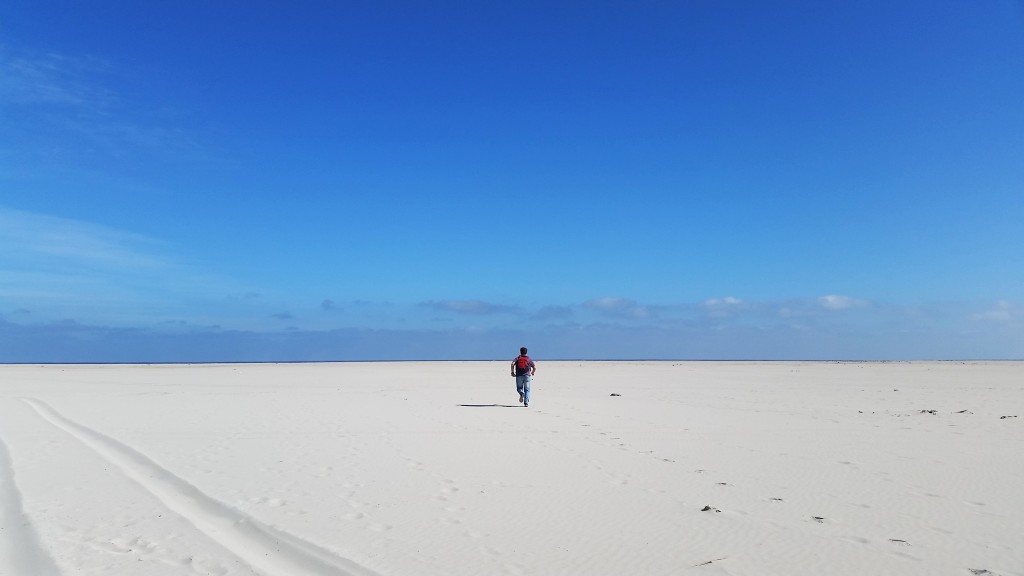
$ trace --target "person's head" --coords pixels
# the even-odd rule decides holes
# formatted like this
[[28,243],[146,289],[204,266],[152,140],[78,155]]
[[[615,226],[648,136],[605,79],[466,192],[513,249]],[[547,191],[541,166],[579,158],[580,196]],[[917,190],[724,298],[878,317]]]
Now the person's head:
[[520,350],[520,354],[522,355],[526,355],[528,351],[526,347],[521,347]]

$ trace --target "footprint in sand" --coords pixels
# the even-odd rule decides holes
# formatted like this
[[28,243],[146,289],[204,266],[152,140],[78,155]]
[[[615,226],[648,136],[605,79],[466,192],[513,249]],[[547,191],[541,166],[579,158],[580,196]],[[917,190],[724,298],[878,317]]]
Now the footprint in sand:
[[452,486],[443,486],[439,491],[439,495],[435,496],[435,500],[444,501],[448,501],[449,497],[459,491],[459,488]]
[[156,544],[140,537],[131,539],[115,538],[104,540],[92,540],[87,543],[94,549],[117,554],[128,554],[145,555],[153,552],[160,547]]
[[250,499],[250,503],[256,504],[265,505],[273,507],[281,507],[287,505],[287,501],[283,499],[274,497],[259,497]]
[[364,507],[368,505],[368,503],[354,499],[350,499],[345,502],[352,508],[360,508]]
[[497,557],[503,555],[503,552],[493,547],[489,546],[483,546],[479,549],[484,555],[492,557]]
[[179,565],[188,569],[189,573],[200,574],[216,574],[220,575],[229,573],[229,568],[225,565],[220,563],[215,560],[204,558],[198,558],[194,556],[179,556],[176,562]]
[[439,523],[451,526],[461,524],[461,520],[451,517],[447,516],[443,516],[438,519]]
[[503,566],[506,573],[514,575],[518,575],[527,574],[525,566],[519,563],[513,562],[505,562]]

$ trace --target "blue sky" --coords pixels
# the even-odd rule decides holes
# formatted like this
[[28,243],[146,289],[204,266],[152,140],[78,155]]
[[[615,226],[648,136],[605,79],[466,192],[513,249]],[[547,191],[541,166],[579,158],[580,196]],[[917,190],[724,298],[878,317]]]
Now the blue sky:
[[800,2],[580,2],[540,3],[270,2],[81,3],[11,0],[0,5],[0,362],[478,359],[511,357],[524,344],[539,358],[1024,358],[1024,9],[1020,1]]

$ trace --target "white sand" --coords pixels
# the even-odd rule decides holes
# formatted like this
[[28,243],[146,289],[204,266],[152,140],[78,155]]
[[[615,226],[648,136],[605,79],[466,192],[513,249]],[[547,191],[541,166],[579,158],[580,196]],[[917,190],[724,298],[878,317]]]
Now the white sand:
[[1024,575],[1024,363],[539,363],[532,406],[520,408],[506,362],[183,366],[0,366],[0,575],[317,575],[666,574],[722,575]]

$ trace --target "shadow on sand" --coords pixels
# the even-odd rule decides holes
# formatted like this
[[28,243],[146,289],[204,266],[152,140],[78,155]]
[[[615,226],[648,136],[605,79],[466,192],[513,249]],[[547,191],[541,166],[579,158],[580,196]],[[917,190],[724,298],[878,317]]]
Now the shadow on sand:
[[491,404],[460,404],[457,406],[464,407],[496,407],[511,408],[524,407],[521,405],[513,405]]

